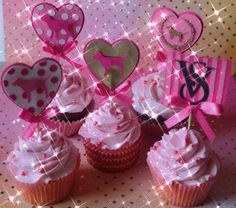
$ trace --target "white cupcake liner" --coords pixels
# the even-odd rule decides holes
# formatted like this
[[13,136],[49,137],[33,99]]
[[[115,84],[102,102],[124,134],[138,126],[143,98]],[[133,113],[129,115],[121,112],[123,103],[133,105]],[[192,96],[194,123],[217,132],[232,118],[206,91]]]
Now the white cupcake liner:
[[82,120],[75,121],[69,122],[71,121],[54,121],[58,126],[57,130],[62,134],[67,137],[71,137],[77,134],[80,128],[84,122],[85,119],[80,119]]

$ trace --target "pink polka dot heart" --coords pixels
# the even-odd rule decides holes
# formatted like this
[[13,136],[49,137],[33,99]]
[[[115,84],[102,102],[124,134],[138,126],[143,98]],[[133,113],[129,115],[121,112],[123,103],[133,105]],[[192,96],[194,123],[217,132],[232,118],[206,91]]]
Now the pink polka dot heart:
[[44,58],[35,63],[32,67],[20,63],[16,64],[10,66],[3,72],[1,81],[3,89],[6,95],[16,104],[23,109],[29,111],[33,113],[37,116],[47,107],[54,97],[59,89],[62,78],[62,71],[61,67],[59,63],[53,59],[48,58]]
[[82,9],[75,4],[65,4],[58,8],[51,4],[47,3],[42,3],[36,6],[35,6],[32,12],[31,19],[33,27],[40,39],[51,46],[55,51],[59,52],[63,51],[63,48],[69,43],[75,40],[82,28],[84,23],[84,15]]

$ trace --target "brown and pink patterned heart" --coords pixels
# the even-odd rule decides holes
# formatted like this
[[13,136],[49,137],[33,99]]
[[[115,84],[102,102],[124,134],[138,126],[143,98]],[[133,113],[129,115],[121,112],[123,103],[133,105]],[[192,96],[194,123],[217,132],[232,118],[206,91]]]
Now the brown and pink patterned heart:
[[59,63],[53,59],[48,58],[44,58],[35,63],[32,67],[24,64],[19,63],[11,65],[3,72],[2,79],[2,86],[5,93],[14,103],[24,110],[30,111],[32,113],[36,116],[40,114],[50,103],[56,94],[60,86],[62,79],[62,71],[61,67]]
[[122,84],[131,75],[138,63],[139,57],[139,52],[138,48],[132,41],[125,39],[119,40],[112,44],[102,39],[97,39],[89,42],[85,48],[84,58],[92,73],[97,79],[105,84],[112,90],[114,90]]

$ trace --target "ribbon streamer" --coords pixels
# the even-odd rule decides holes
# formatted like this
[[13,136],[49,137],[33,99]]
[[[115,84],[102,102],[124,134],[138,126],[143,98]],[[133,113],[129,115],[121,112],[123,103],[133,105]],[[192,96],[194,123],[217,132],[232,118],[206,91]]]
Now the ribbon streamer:
[[60,112],[59,108],[55,106],[51,107],[50,107],[44,110],[40,115],[36,116],[32,113],[31,112],[26,110],[22,110],[19,115],[19,119],[20,118],[30,123],[30,124],[23,133],[23,139],[28,139],[34,134],[35,130],[39,125],[39,123],[43,123],[44,124],[51,129],[54,129],[58,127],[56,123],[50,120],[50,118],[54,116]]
[[104,98],[100,100],[99,104],[101,105],[107,100],[111,97],[115,97],[125,104],[127,105],[131,105],[132,104],[132,100],[128,97],[125,94],[129,91],[131,86],[131,82],[129,80],[122,88],[113,90],[111,89],[103,83],[101,83],[101,82],[97,84],[97,88],[95,89],[95,93],[99,95],[99,96],[103,96]]
[[73,50],[77,46],[78,42],[77,41],[73,41],[65,45],[62,51],[60,52],[59,52],[51,46],[50,45],[46,43],[46,44],[42,49],[46,52],[52,54],[54,56],[58,56],[56,57],[63,58],[65,60],[75,68],[82,69],[83,66],[75,62],[70,58],[67,56],[65,55],[67,54]]
[[192,114],[194,115],[197,121],[210,141],[213,142],[215,138],[215,134],[211,127],[210,126],[205,116],[205,115],[209,115],[220,116],[222,113],[222,106],[216,103],[210,102],[204,102],[200,103],[197,105],[192,105],[190,102],[179,97],[174,97],[171,99],[170,106],[173,107],[184,109],[178,113],[177,113],[166,121],[164,122],[168,129],[174,126],[188,117]]

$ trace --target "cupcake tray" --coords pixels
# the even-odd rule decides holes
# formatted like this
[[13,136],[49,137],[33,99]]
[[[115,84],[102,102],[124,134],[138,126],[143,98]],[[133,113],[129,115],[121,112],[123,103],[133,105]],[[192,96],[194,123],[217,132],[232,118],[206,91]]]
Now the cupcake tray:
[[[148,19],[156,7],[165,5],[171,7],[179,12],[188,9],[194,10],[204,18],[205,30],[199,42],[194,48],[201,55],[221,56],[231,58],[234,64],[236,60],[235,43],[236,4],[234,0],[214,1],[174,0],[141,0],[123,1],[117,0],[87,1],[77,0],[76,2],[82,7],[87,17],[84,30],[78,39],[83,44],[79,44],[79,49],[82,53],[85,38],[103,37],[104,32],[108,32],[111,41],[121,37],[125,30],[130,38],[134,40],[139,46],[141,51],[140,69],[147,70],[155,67],[154,57],[156,50],[156,41],[151,41],[152,35],[148,27]],[[170,207],[159,200],[152,181],[146,162],[146,153],[155,140],[146,137],[138,160],[134,167],[124,173],[108,174],[96,170],[87,163],[84,153],[83,146],[78,136],[71,139],[81,152],[82,162],[73,193],[66,201],[56,205],[47,206],[51,208],[134,208]],[[221,118],[215,118],[210,121],[218,135],[212,147],[218,154],[222,161],[222,170],[217,183],[206,202],[201,207],[208,208],[231,208],[236,207],[236,120],[235,112],[236,106],[236,82],[232,79],[230,85],[230,91],[224,114]],[[6,58],[8,65],[18,61],[23,61],[29,64],[47,55],[41,51],[41,42],[36,37],[32,29],[25,20],[29,18],[30,13],[26,8],[32,9],[32,6],[41,1],[27,0],[5,0],[3,4],[4,10]],[[0,89],[0,208],[27,208],[36,207],[24,202],[16,192],[14,180],[6,168],[4,161],[9,153],[13,148],[14,143],[27,124],[19,120],[16,116],[19,111],[3,94]],[[50,0],[48,1],[57,5],[64,1]],[[72,52],[71,56],[77,57],[77,54]],[[146,47],[149,42],[151,47]],[[214,13],[214,9],[219,11]],[[118,26],[115,22],[119,22]]]

